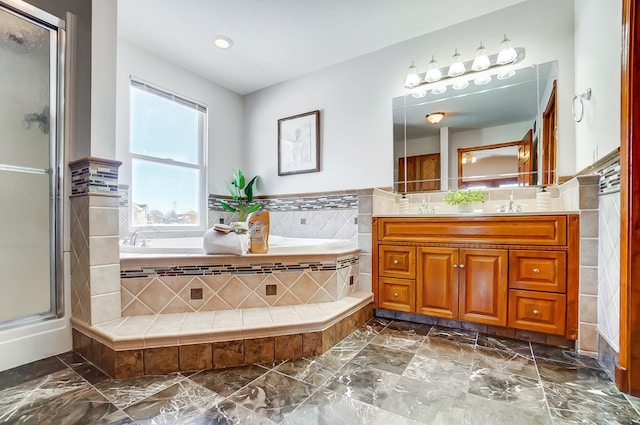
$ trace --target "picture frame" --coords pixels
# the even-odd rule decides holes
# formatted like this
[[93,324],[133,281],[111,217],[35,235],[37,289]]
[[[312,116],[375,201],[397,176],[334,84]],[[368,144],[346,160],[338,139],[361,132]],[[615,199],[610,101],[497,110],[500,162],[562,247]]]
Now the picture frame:
[[278,120],[278,176],[295,174],[316,172],[320,171],[320,110],[313,111],[284,118]]

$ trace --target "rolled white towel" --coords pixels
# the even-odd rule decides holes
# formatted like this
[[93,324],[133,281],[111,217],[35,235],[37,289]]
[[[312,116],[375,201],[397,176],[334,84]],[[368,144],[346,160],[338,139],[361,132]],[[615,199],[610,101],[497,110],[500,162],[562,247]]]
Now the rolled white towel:
[[240,235],[233,232],[226,233],[210,228],[205,234],[203,240],[203,249],[206,254],[225,254],[242,255],[247,252],[248,245],[246,235]]

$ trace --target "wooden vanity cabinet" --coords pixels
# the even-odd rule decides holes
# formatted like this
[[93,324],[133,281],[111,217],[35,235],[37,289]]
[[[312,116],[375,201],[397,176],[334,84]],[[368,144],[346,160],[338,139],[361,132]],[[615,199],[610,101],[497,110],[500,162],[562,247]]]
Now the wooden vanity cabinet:
[[578,236],[579,216],[575,214],[551,215],[488,216],[466,217],[373,217],[373,244],[373,286],[377,307],[444,318],[533,331],[564,336],[569,339],[576,339],[578,327]]

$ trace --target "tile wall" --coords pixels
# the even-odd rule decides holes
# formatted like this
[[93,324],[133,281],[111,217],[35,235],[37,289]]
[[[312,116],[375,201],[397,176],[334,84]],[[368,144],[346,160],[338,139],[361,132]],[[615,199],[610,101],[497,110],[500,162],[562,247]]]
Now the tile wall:
[[316,257],[305,259],[301,257],[291,258],[270,259],[273,263],[262,261],[252,264],[255,258],[250,257],[219,259],[217,264],[206,265],[196,261],[190,264],[178,265],[161,265],[156,261],[149,265],[133,264],[134,259],[123,261],[121,275],[121,294],[122,316],[130,316],[238,309],[330,302],[337,301],[353,293],[358,286],[358,254],[330,259]]
[[120,162],[90,158],[69,163],[72,176],[72,193],[70,201],[71,271],[71,294],[72,316],[90,324],[96,324],[115,319],[120,317],[120,265],[118,253],[118,215],[117,178]]

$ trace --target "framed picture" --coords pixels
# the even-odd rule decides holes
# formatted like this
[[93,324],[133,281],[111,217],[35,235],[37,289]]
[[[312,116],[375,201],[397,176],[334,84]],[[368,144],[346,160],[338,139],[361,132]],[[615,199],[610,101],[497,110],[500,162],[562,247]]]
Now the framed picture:
[[284,175],[315,172],[320,171],[320,111],[314,111],[285,118],[278,120],[278,175]]

